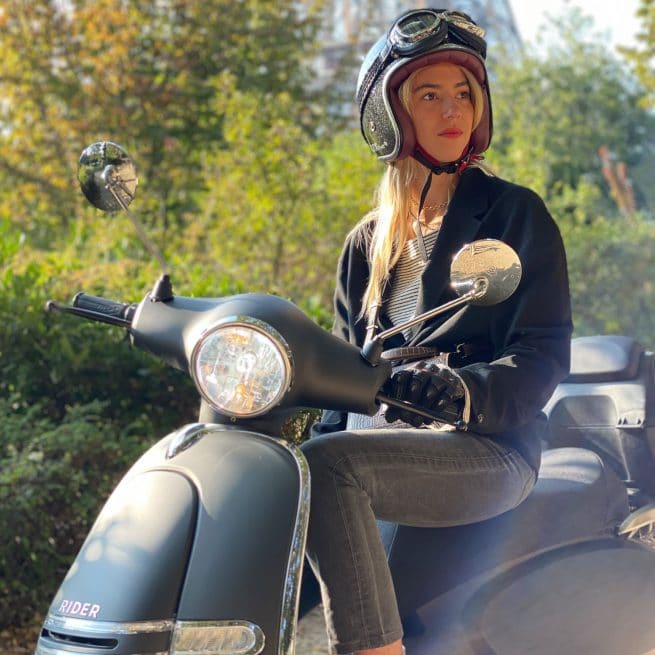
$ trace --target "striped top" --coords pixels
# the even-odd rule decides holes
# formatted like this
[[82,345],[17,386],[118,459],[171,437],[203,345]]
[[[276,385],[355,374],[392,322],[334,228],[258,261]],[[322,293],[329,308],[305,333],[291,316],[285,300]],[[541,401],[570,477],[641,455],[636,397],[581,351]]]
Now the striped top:
[[[391,289],[385,310],[394,326],[406,321],[415,316],[420,277],[427,263],[422,260],[417,239],[411,239],[406,242],[395,268],[391,284]],[[422,235],[426,251],[429,257],[437,238],[438,230]]]
[[[391,288],[385,309],[394,326],[415,316],[420,277],[426,265],[422,258],[418,245],[417,238],[407,241],[395,267],[391,283]],[[361,414],[348,413],[347,430],[366,429],[411,428],[412,426],[399,420],[389,424],[383,415],[386,409],[383,405],[381,410],[373,417]],[[423,235],[425,250],[429,257],[437,238],[438,229]],[[430,428],[437,428],[443,425],[436,422],[423,427]],[[406,338],[411,336],[411,329],[405,333]]]

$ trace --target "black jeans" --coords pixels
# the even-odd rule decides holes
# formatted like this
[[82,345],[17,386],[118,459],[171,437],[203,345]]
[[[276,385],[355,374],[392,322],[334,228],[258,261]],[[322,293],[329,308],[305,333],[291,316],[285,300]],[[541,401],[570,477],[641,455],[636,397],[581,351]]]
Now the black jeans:
[[515,450],[473,433],[419,429],[377,429],[334,433],[314,438],[304,443],[302,449],[308,460],[312,479],[312,496],[307,555],[320,583],[332,652],[341,654],[382,646],[402,638],[402,630],[392,582],[376,519],[419,527],[447,527],[485,520],[514,508],[526,497],[536,480],[536,473]]

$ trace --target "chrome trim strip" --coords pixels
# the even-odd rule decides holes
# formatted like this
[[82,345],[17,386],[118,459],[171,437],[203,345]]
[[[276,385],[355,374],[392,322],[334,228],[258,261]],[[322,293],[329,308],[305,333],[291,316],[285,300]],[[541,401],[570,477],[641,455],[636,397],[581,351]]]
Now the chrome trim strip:
[[191,423],[183,426],[174,431],[169,438],[170,440],[166,450],[166,460],[174,458],[175,456],[191,447],[209,433],[213,424],[210,425],[202,423]]
[[[58,648],[53,648],[48,646],[41,643],[41,640],[39,640],[34,651],[34,655],[70,655],[81,651],[76,650],[74,651],[69,649],[65,650]],[[170,655],[169,651],[161,651],[154,653],[148,653],[148,655]]]
[[92,634],[125,634],[130,635],[137,634],[169,632],[173,630],[176,623],[172,620],[129,622],[122,623],[118,622],[89,620],[63,617],[49,614],[43,625],[43,628],[55,632],[62,632],[71,631]]
[[179,621],[176,623],[175,632],[171,647],[171,652],[175,647],[175,638],[179,629],[190,628],[223,628],[238,627],[247,629],[251,632],[255,640],[253,647],[246,651],[239,651],[238,655],[258,655],[263,649],[265,645],[265,636],[263,631],[257,624],[243,620],[225,620],[221,621]]
[[617,529],[617,535],[632,537],[642,528],[655,525],[655,503],[651,502],[627,516]]
[[292,455],[298,468],[300,482],[298,508],[289,556],[280,622],[280,629],[278,655],[294,655],[303,567],[305,559],[306,543],[309,519],[311,490],[309,466],[305,457],[301,450],[296,446],[283,441],[275,440]]

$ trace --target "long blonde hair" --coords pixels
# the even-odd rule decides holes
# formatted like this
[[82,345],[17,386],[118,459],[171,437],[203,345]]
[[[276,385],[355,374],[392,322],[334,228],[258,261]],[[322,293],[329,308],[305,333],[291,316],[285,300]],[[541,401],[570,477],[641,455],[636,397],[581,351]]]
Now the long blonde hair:
[[[377,306],[381,303],[384,288],[391,270],[398,260],[405,244],[414,234],[408,219],[410,212],[410,203],[408,189],[426,176],[427,170],[411,156],[388,164],[379,184],[376,193],[376,207],[354,228],[353,233],[358,232],[362,223],[371,223],[373,228],[368,249],[368,255],[370,270],[369,282],[362,300],[361,316],[367,316],[370,323],[374,318]],[[480,123],[484,107],[484,98],[482,88],[472,74],[467,69],[459,67],[468,82],[474,109],[473,130]],[[399,97],[406,110],[411,114],[410,100],[412,80],[421,69],[415,71],[404,81],[399,90]]]

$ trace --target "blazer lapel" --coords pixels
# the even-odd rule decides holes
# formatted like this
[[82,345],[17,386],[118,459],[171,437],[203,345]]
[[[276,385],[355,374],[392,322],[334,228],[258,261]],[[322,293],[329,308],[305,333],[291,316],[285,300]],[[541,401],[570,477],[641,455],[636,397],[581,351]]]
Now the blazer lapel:
[[[450,268],[454,255],[465,245],[473,241],[481,226],[481,221],[489,206],[487,175],[479,169],[471,168],[463,173],[441,228],[429,260],[422,274],[417,300],[416,315],[443,303],[442,297],[446,291],[450,289]],[[413,329],[413,335],[417,334],[423,327],[419,325]]]

